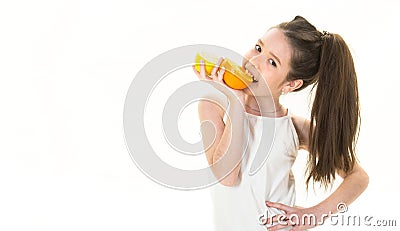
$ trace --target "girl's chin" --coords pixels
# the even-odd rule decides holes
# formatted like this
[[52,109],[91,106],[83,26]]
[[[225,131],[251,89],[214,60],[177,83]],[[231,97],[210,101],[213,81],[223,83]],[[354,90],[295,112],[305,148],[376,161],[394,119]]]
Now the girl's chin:
[[272,97],[271,93],[267,91],[270,89],[265,90],[267,93],[268,94],[262,93],[260,95],[259,91],[257,94],[257,91],[253,89],[249,88],[245,88],[244,90],[243,88],[243,93],[247,95],[247,96],[258,97]]
[[244,90],[243,88],[243,92],[247,95],[251,96],[255,96],[253,91],[249,88],[245,88]]

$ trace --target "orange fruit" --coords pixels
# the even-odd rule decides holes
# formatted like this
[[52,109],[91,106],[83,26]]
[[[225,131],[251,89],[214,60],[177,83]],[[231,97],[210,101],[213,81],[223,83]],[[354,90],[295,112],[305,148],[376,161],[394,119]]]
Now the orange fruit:
[[225,72],[223,78],[224,82],[230,87],[237,90],[247,88],[249,84],[253,82],[253,78],[246,73],[244,68],[230,60],[231,59],[226,59],[222,62],[221,66],[225,68]]
[[199,73],[200,71],[200,61],[203,60],[205,65],[206,73],[207,75],[211,75],[211,72],[214,67],[217,63],[218,61],[218,57],[217,57],[212,54],[205,52],[200,52],[196,54],[195,59],[195,68]]
[[[242,67],[229,59],[226,58],[221,64],[220,66],[225,68],[225,72],[223,78],[224,82],[230,87],[237,90],[247,88],[249,84],[253,82],[252,77],[248,75]],[[212,54],[205,52],[198,52],[195,57],[195,68],[199,73],[201,64],[200,61],[203,60],[205,65],[206,73],[208,75],[210,75],[213,69],[218,61],[218,57]]]

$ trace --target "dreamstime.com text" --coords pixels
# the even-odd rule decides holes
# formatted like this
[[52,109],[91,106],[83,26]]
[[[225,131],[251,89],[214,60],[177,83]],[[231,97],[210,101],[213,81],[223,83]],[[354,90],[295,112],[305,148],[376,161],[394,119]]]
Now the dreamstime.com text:
[[378,227],[397,227],[397,219],[379,219],[369,215],[362,216],[360,215],[353,215],[345,214],[348,209],[347,205],[344,203],[339,203],[337,206],[338,213],[332,214],[331,212],[328,214],[323,214],[318,217],[313,214],[304,214],[301,218],[296,214],[291,214],[288,216],[285,214],[276,215],[276,221],[271,224],[266,221],[274,216],[266,210],[264,214],[260,214],[258,218],[259,224],[269,227],[276,225],[289,225],[294,224],[298,225],[315,226],[319,226],[328,223],[333,226],[355,226]]

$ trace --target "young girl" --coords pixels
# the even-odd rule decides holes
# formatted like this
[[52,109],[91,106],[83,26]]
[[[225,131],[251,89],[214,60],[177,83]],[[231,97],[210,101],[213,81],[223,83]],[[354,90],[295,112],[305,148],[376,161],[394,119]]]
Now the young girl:
[[[348,47],[340,35],[326,32],[321,33],[303,17],[297,16],[292,21],[283,23],[269,29],[245,56],[243,66],[255,80],[245,90],[234,90],[227,87],[223,81],[224,70],[216,67],[208,77],[203,64],[200,73],[194,70],[200,80],[212,81],[226,97],[228,103],[226,111],[211,101],[199,101],[199,114],[200,122],[211,121],[215,127],[202,127],[203,144],[208,162],[220,182],[212,187],[214,207],[215,230],[221,231],[266,230],[302,230],[313,227],[333,213],[338,212],[338,204],[351,204],[368,186],[368,176],[357,162],[355,152],[355,144],[359,126],[359,103],[356,74],[351,54]],[[320,183],[326,187],[333,183],[336,173],[344,179],[341,185],[326,199],[313,207],[303,208],[294,207],[295,201],[294,180],[291,172],[291,168],[299,149],[306,149],[309,154],[307,166],[308,172],[307,183],[312,182]],[[310,85],[315,88],[315,97],[311,112],[311,118],[307,119],[292,115],[288,109],[283,107],[279,101],[280,95],[302,90]],[[250,167],[255,157],[260,142],[259,137],[262,132],[267,133],[268,140],[273,136],[274,141],[268,152],[268,157],[256,174],[249,174]],[[316,222],[301,219],[306,214],[313,214],[317,218]],[[262,124],[273,124],[274,130],[265,130]],[[268,218],[260,225],[260,214],[267,214]],[[301,220],[293,221],[294,214]]]

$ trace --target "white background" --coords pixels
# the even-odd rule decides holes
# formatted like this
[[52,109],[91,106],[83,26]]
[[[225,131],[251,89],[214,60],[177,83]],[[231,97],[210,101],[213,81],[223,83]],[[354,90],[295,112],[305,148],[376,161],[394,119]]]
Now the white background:
[[[243,53],[271,26],[290,20],[296,15],[304,16],[319,29],[341,34],[351,47],[358,75],[362,107],[362,125],[358,149],[360,163],[370,175],[370,184],[367,190],[349,209],[352,214],[367,215],[382,219],[397,219],[397,229],[400,225],[397,179],[399,168],[398,88],[399,84],[398,57],[400,51],[398,25],[400,17],[394,1],[216,1],[113,1],[109,0],[21,1],[0,2],[0,219],[0,230],[211,230],[211,203],[208,190],[192,191],[177,191],[160,186],[144,176],[132,162],[124,142],[122,115],[125,96],[131,82],[139,70],[154,57],[172,48],[199,43],[215,44]],[[320,190],[305,192],[303,176],[306,154],[301,152],[294,168],[297,180],[298,205],[311,206],[330,194]],[[285,102],[298,114],[307,115],[306,93],[286,97]],[[396,228],[326,226],[318,229],[395,230]],[[183,127],[188,134],[198,128],[188,119]],[[188,79],[194,81],[196,76],[188,75]],[[191,106],[190,116],[196,108]],[[174,89],[173,83],[166,86]]]

